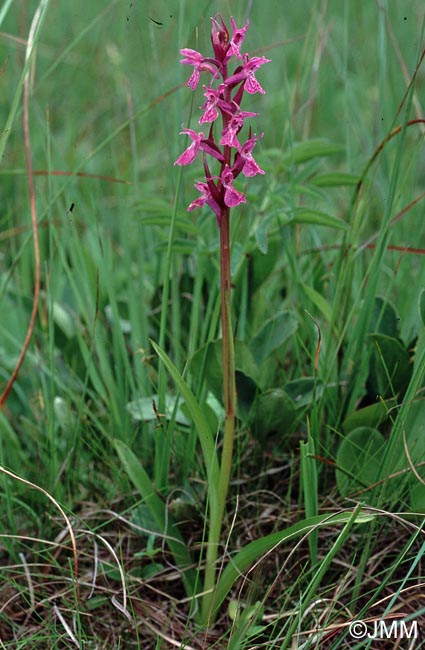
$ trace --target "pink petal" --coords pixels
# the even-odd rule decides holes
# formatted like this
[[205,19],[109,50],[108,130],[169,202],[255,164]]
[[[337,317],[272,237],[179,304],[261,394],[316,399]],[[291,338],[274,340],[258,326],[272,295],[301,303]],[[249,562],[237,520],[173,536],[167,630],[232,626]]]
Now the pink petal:
[[246,203],[246,198],[244,194],[238,191],[232,186],[229,185],[226,189],[224,197],[225,204],[229,207],[234,207],[242,203]]

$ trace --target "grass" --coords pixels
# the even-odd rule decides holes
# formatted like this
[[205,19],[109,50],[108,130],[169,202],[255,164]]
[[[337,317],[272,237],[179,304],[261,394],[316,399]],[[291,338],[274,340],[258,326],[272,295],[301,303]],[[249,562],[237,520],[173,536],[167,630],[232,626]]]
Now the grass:
[[[0,414],[0,643],[3,648],[291,648],[396,647],[397,639],[357,641],[349,632],[350,621],[395,621],[425,629],[423,592],[425,303],[423,149],[424,10],[421,3],[324,1],[275,3],[217,2],[93,2],[88,3],[4,2],[0,8],[1,157],[0,264],[0,379],[4,390],[23,348],[37,284],[30,201],[34,195],[40,253],[40,295],[30,344],[18,376]],[[178,64],[180,47],[209,48],[209,17],[218,11],[242,25],[249,14],[246,50],[273,59],[258,75],[268,94],[250,97],[245,109],[259,112],[257,159],[267,173],[246,185],[248,204],[233,211],[231,224],[233,297],[238,403],[234,461],[217,567],[218,585],[212,598],[217,618],[207,626],[198,619],[215,451],[221,449],[222,387],[220,360],[219,234],[213,214],[186,212],[203,166],[179,170],[172,164],[184,148],[181,126],[193,125],[202,96],[185,89],[188,68]],[[26,43],[37,7],[42,11],[30,61],[25,65]],[[29,145],[22,125],[26,82],[29,114]],[[30,191],[26,152],[34,169],[34,192]]]

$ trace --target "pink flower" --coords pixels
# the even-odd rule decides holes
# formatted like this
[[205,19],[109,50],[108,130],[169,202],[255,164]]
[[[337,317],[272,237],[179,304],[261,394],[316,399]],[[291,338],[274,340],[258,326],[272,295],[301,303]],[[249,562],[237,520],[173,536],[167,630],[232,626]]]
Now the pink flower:
[[[259,173],[260,174],[265,174],[264,170],[260,168],[254,159],[252,155],[252,151],[256,143],[259,139],[263,137],[263,133],[258,137],[254,134],[250,139],[246,141],[244,145],[238,149],[239,154],[241,163],[243,164],[242,169],[242,173],[247,177],[252,177]],[[239,160],[238,165],[239,167]]]
[[208,71],[215,76],[216,71],[213,65],[204,58],[201,53],[189,48],[180,49],[180,53],[185,57],[179,63],[193,65],[194,70],[187,83],[187,86],[194,90],[195,90],[199,82],[200,76],[200,72],[204,71]]
[[237,135],[243,126],[245,118],[248,117],[258,116],[258,113],[252,112],[243,111],[239,110],[238,113],[232,116],[226,128],[223,130],[222,135],[220,142],[221,145],[225,145],[237,148],[241,147],[240,146]]
[[175,162],[174,165],[178,165],[182,166],[187,165],[193,162],[197,155],[201,147],[201,142],[206,138],[202,132],[196,133],[194,130],[185,128],[180,134],[187,134],[191,138],[192,142],[189,146],[179,157]]
[[201,196],[196,199],[192,201],[188,208],[187,207],[188,211],[192,211],[197,208],[199,208],[206,204],[213,210],[216,216],[219,221],[221,214],[221,208],[217,202],[212,195],[211,191],[207,183],[203,182],[198,182],[194,185],[196,189],[201,192]]
[[224,199],[225,204],[229,207],[235,207],[241,203],[245,203],[246,199],[245,195],[234,188],[233,185],[234,176],[227,163],[221,175],[221,179],[224,187],[225,188]]
[[234,110],[224,99],[224,91],[226,88],[225,84],[220,84],[216,90],[213,88],[204,86],[205,91],[204,96],[208,99],[201,107],[204,112],[199,121],[200,124],[207,122],[214,122],[219,115],[219,110],[223,112],[231,114]]
[[242,59],[242,56],[240,52],[240,47],[245,37],[245,35],[249,25],[249,19],[243,28],[237,29],[233,17],[231,17],[231,22],[233,33],[229,48],[226,54],[226,59],[228,59],[232,56],[236,56],[237,58]]
[[248,93],[253,94],[259,92],[265,95],[265,91],[257,80],[254,73],[258,69],[265,63],[272,61],[264,57],[253,57],[248,60],[248,53],[243,56],[244,63],[242,67],[234,74],[228,78],[227,78],[225,83],[232,87],[245,80],[244,88]]

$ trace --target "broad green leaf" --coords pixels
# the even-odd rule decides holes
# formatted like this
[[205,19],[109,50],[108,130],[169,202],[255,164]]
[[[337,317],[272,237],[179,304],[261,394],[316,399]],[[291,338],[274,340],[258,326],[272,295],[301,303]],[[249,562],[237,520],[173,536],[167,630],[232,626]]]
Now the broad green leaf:
[[379,480],[384,448],[386,443],[385,439],[379,431],[370,427],[360,427],[350,432],[342,441],[339,446],[336,459],[337,466],[336,477],[338,488],[342,496],[347,496],[373,484]]
[[413,369],[409,352],[398,339],[381,334],[370,334],[369,337],[373,344],[373,348],[370,360],[367,384],[370,395],[374,398],[378,395],[383,398],[397,396],[402,397],[409,383]]
[[283,165],[288,166],[293,164],[297,165],[298,164],[304,163],[315,158],[321,158],[343,152],[345,148],[340,145],[321,139],[315,139],[304,142],[296,143],[284,154],[281,153],[281,157],[280,161]]
[[298,379],[288,382],[283,387],[285,391],[292,399],[295,405],[296,409],[300,409],[309,406],[322,397],[324,389],[322,383],[313,377],[303,377]]
[[140,494],[151,513],[159,530],[163,531],[168,546],[178,567],[182,570],[182,577],[188,597],[194,593],[196,577],[195,571],[192,567],[193,561],[179,530],[167,509],[165,503],[156,493],[151,480],[143,466],[130,448],[120,440],[115,439],[114,443],[119,457],[128,476]]
[[259,366],[265,360],[291,336],[294,334],[298,326],[298,322],[294,314],[288,311],[282,311],[267,320],[251,341],[251,348],[254,359]]
[[194,423],[201,446],[204,457],[206,471],[207,473],[210,493],[211,507],[213,509],[217,507],[217,491],[219,472],[219,468],[214,441],[214,434],[216,433],[211,431],[207,420],[191,390],[167,355],[155,342],[151,341],[153,347],[169,372],[184,400],[189,413]]
[[355,175],[348,173],[344,173],[334,172],[332,173],[328,173],[317,175],[310,180],[310,183],[316,186],[321,187],[328,187],[351,186],[355,186],[359,181],[359,177]]
[[332,308],[323,296],[314,289],[305,284],[301,282],[301,286],[303,290],[307,296],[319,310],[323,315],[326,319],[329,324],[332,319]]
[[[208,387],[218,400],[222,401],[223,397],[222,353],[221,338],[206,344],[195,353],[190,363],[190,369],[192,376],[205,379]],[[256,379],[258,375],[258,369],[253,359],[252,354],[248,346],[244,342],[235,341],[235,361],[236,379],[238,395],[238,414],[242,419],[246,418],[247,410],[254,400],[257,389]]]
[[[425,515],[425,485],[419,481],[416,477],[414,483],[412,479],[412,483],[410,489],[410,507],[412,512],[418,512]],[[421,471],[419,474],[425,483],[425,472]]]
[[[341,514],[331,515],[327,514],[314,517],[301,521],[285,530],[276,532],[253,541],[248,544],[232,557],[219,578],[214,595],[212,609],[212,617],[213,617],[236,581],[253,563],[280,544],[307,534],[318,526],[332,526],[347,523],[353,515],[349,511]],[[355,519],[355,523],[365,523],[374,519],[374,515],[366,512],[360,512]]]
[[339,229],[340,230],[348,230],[350,225],[338,218],[318,210],[311,208],[294,208],[293,215],[281,215],[283,225],[294,224],[309,224],[317,226],[322,226]]
[[276,216],[273,211],[272,211],[260,218],[257,223],[255,229],[255,236],[258,247],[261,253],[265,256],[268,252],[268,232],[270,225],[270,223],[276,220]]
[[291,431],[296,418],[296,412],[294,403],[290,397],[281,388],[274,388],[266,391],[257,396],[253,405],[250,418],[252,435],[261,442],[265,442],[266,438],[271,435],[277,435],[282,441]]
[[[173,252],[183,255],[189,255],[193,254],[196,249],[198,245],[196,241],[187,239],[182,239],[174,238],[172,246]],[[162,253],[167,251],[168,246],[168,242],[165,241],[160,243],[154,248],[157,253]]]
[[399,325],[400,319],[393,304],[386,299],[379,296],[375,298],[375,300],[369,324],[369,333],[377,333],[392,337],[398,337],[399,333]]
[[257,290],[271,275],[282,252],[282,242],[281,237],[270,236],[268,239],[267,250],[267,254],[255,247],[251,250],[248,258],[250,271],[249,278],[249,289],[251,294]]
[[[170,224],[170,214],[161,215],[151,216],[150,215],[141,217],[141,224],[148,226],[158,226],[168,228]],[[199,232],[199,228],[190,221],[186,219],[177,218],[175,222],[176,229],[190,234],[197,235]]]
[[[157,421],[157,415],[154,409],[153,402],[157,405],[159,400],[158,395],[154,394],[154,395],[138,398],[126,404],[126,408],[129,412],[134,420],[139,421]],[[166,393],[165,398],[165,406],[163,414],[167,420],[171,420],[176,404],[176,397]],[[175,421],[180,424],[188,425],[189,421],[180,408],[178,408],[175,417]]]
[[359,427],[367,426],[369,427],[378,428],[388,417],[390,409],[395,406],[397,400],[393,399],[381,400],[378,402],[352,412],[347,416],[342,425],[344,431],[347,433]]

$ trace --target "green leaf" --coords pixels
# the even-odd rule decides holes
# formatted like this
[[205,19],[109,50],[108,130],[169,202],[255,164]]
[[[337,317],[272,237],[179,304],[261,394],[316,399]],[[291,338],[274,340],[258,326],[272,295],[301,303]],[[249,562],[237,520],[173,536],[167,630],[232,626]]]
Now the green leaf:
[[341,230],[349,230],[349,225],[340,219],[318,210],[310,208],[294,208],[293,215],[283,215],[282,219],[283,225],[294,224],[309,224],[317,226],[324,226]]
[[378,296],[375,300],[369,324],[369,332],[382,334],[387,336],[398,337],[399,333],[399,325],[400,319],[393,304],[385,298]]
[[114,443],[119,457],[128,476],[140,494],[151,513],[159,530],[163,531],[166,542],[173,556],[177,566],[182,570],[182,577],[187,595],[190,596],[194,593],[196,581],[196,574],[193,568],[193,560],[187,548],[179,530],[172,517],[166,508],[164,501],[156,493],[151,480],[146,471],[133,452],[126,444],[115,438]]
[[[306,534],[317,526],[332,526],[336,524],[346,524],[352,516],[352,513],[347,512],[340,514],[332,515],[326,514],[313,517],[300,522],[290,527],[285,530],[276,532],[253,541],[248,544],[232,557],[219,578],[214,595],[212,607],[212,619],[235,582],[250,566],[262,556],[266,554],[278,545]],[[361,512],[355,517],[355,523],[364,523],[373,520],[375,515]]]
[[[258,369],[253,359],[251,351],[247,344],[241,341],[235,341],[235,362],[236,380],[238,396],[238,416],[242,419],[246,419],[248,410],[254,399],[258,389],[256,382],[258,375]],[[199,349],[192,358],[190,364],[190,370],[193,377],[204,378],[208,387],[218,400],[222,401],[223,397],[222,351],[221,338],[206,344]]]
[[266,391],[257,396],[253,405],[250,419],[251,423],[251,431],[254,437],[261,442],[265,442],[266,438],[271,435],[276,434],[283,440],[291,431],[296,419],[296,412],[294,403],[284,390],[278,388],[274,388]]
[[270,277],[282,252],[282,244],[281,237],[270,236],[268,239],[267,254],[255,247],[249,252],[249,289],[252,294]]
[[329,324],[332,319],[332,308],[323,296],[314,289],[305,284],[301,282],[301,286],[304,292],[314,305],[316,306],[326,319]]
[[419,297],[419,312],[422,322],[422,323],[425,327],[425,289],[423,289]]
[[[154,410],[153,403],[158,404],[159,399],[157,394],[155,394],[150,396],[138,398],[126,404],[127,410],[135,421],[157,421],[157,415]],[[166,393],[165,398],[165,406],[163,414],[167,420],[171,420],[176,404],[176,397]],[[178,424],[188,425],[189,421],[180,408],[178,408],[176,413],[175,420]]]
[[409,352],[398,339],[381,334],[370,334],[369,338],[373,343],[374,346],[371,354],[367,384],[370,395],[374,398],[378,395],[383,398],[397,396],[402,397],[407,389],[413,370]]
[[384,449],[386,443],[385,439],[379,431],[370,427],[360,427],[350,432],[342,441],[338,449],[336,460],[338,468],[336,472],[336,481],[341,495],[346,496],[356,492],[375,483],[379,480],[380,472]]
[[313,377],[304,377],[288,382],[283,387],[285,391],[292,399],[297,410],[312,405],[314,402],[322,397],[324,389],[322,383]]
[[291,336],[292,336],[297,329],[298,325],[298,321],[293,313],[288,311],[281,311],[266,321],[252,340],[251,344],[251,348],[254,359],[259,366],[265,360]]
[[[148,226],[158,226],[163,227],[168,229],[170,224],[170,217],[169,213],[164,215],[149,216],[141,216],[141,224]],[[183,233],[196,235],[199,234],[199,228],[187,219],[177,218],[175,222],[176,230],[181,230]]]
[[315,139],[304,142],[296,143],[284,154],[280,153],[281,157],[280,161],[284,166],[297,165],[308,161],[317,158],[327,157],[345,151],[343,146],[321,139]]
[[381,400],[378,402],[352,412],[347,416],[342,425],[345,432],[348,433],[356,428],[365,426],[377,428],[386,420],[387,420],[390,409],[395,406],[396,402],[393,398],[388,400]]
[[205,465],[207,472],[211,503],[212,508],[217,507],[217,491],[219,472],[219,468],[214,441],[214,435],[209,426],[208,421],[204,414],[191,390],[167,355],[155,342],[151,341],[153,347],[167,369],[181,394],[185,402],[186,406],[195,426],[204,457]]
[[355,175],[348,173],[344,173],[334,172],[332,173],[328,173],[317,175],[310,180],[310,183],[316,186],[321,187],[330,187],[349,186],[353,186],[357,185],[359,181],[359,177]]
[[[198,245],[195,240],[183,239],[175,238],[173,241],[172,248],[173,252],[183,255],[190,255],[194,253]],[[158,253],[162,253],[167,251],[168,247],[168,242],[164,241],[155,246],[155,251]]]
[[77,331],[76,318],[75,313],[73,316],[68,309],[60,303],[54,300],[52,308],[52,316],[55,323],[63,333],[68,340],[76,336]]

